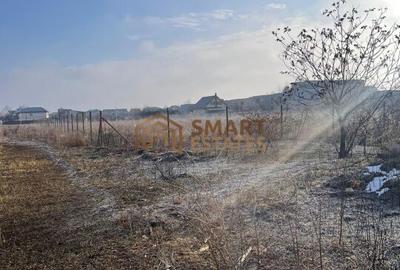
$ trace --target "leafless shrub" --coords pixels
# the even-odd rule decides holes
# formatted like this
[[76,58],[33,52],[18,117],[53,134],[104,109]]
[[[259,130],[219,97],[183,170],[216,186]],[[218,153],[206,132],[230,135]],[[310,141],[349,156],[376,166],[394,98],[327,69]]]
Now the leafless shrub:
[[[298,34],[291,35],[292,28],[287,26],[273,31],[276,41],[283,46],[282,58],[286,68],[283,73],[293,76],[299,83],[304,83],[308,87],[291,87],[284,93],[302,104],[324,104],[327,108],[332,109],[332,118],[337,125],[338,141],[338,158],[346,158],[354,145],[353,141],[361,130],[361,126],[369,121],[382,105],[384,100],[390,95],[392,90],[398,89],[400,80],[398,73],[400,67],[399,62],[400,49],[399,24],[394,24],[388,27],[386,14],[388,10],[373,8],[362,11],[354,7],[346,7],[346,0],[333,2],[331,6],[323,12],[323,16],[331,20],[331,25],[321,29],[315,28],[300,30]],[[359,83],[382,89],[389,90],[385,93],[377,93]],[[354,126],[355,119],[359,125]]]

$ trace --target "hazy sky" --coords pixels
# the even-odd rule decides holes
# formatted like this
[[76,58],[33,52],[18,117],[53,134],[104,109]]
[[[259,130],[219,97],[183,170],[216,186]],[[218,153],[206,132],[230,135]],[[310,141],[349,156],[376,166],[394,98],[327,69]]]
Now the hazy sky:
[[[195,102],[202,96],[217,93],[223,98],[230,99],[277,92],[289,81],[278,72],[282,70],[278,47],[270,32],[280,25],[307,26],[318,24],[321,10],[329,5],[331,1],[313,0],[262,1],[228,0],[94,0],[0,0],[0,106],[42,106],[50,110],[60,107],[70,107],[75,109],[158,106]],[[400,5],[397,1],[381,0],[351,1],[355,5],[387,6],[393,10],[395,15],[400,15]]]

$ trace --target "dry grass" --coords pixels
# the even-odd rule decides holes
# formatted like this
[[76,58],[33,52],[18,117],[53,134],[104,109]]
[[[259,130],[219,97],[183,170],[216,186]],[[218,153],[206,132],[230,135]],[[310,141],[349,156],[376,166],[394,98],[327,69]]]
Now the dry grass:
[[[195,207],[189,213],[194,222],[194,234],[199,244],[206,243],[208,251],[205,255],[215,269],[226,269],[255,267],[259,269],[349,269],[391,269],[398,266],[399,253],[396,249],[400,239],[399,215],[396,209],[381,207],[381,202],[372,198],[344,194],[343,189],[326,189],[321,170],[318,175],[308,172],[294,176],[289,175],[277,185],[262,184],[250,189],[244,189],[228,198],[220,199],[212,199],[208,196],[202,195],[195,201]],[[340,164],[339,168],[345,172],[347,164]]]
[[45,124],[32,124],[28,125],[6,126],[0,127],[0,134],[4,137],[16,140],[38,141],[47,143],[47,144],[59,147],[77,147],[89,145],[90,139],[88,138],[88,134],[81,132],[67,132],[63,129],[59,127],[52,127]]
[[[62,220],[55,223],[49,222],[49,230],[65,226],[65,213],[74,213],[72,209],[76,206],[84,224],[95,213],[91,226],[78,226],[81,233],[74,239],[83,255],[79,257],[71,252],[58,259],[50,252],[40,257],[53,260],[49,265],[56,268],[66,260],[77,268],[85,268],[84,261],[88,260],[96,269],[100,262],[113,262],[112,256],[122,256],[118,263],[139,269],[394,269],[398,267],[400,238],[399,213],[398,205],[387,205],[388,201],[381,200],[363,193],[364,181],[360,170],[372,161],[360,155],[356,148],[352,158],[337,161],[330,145],[307,141],[302,149],[296,147],[302,141],[275,141],[267,154],[261,156],[216,152],[211,155],[176,155],[144,152],[139,154],[119,149],[123,144],[109,128],[105,129],[105,141],[109,149],[74,147],[88,145],[88,136],[70,134],[55,128],[29,126],[3,129],[3,134],[9,137],[44,141],[59,147],[57,155],[74,169],[74,185],[66,184],[67,176],[51,167],[45,157],[23,148],[5,150],[12,161],[2,173],[16,177],[20,171],[29,171],[21,177],[21,184],[12,187],[9,179],[2,182],[2,200],[12,213],[5,218],[7,227],[1,227],[0,238],[8,241],[16,231],[9,220],[10,215],[16,215],[18,220],[25,220],[29,210],[37,209],[34,200],[32,206],[22,194],[36,194],[47,197],[49,192],[62,199],[59,205],[51,197],[45,200],[49,206],[39,208],[48,210],[47,215],[38,216],[36,221],[51,219],[53,214]],[[128,138],[132,140],[133,121],[112,123]],[[113,247],[92,250],[87,243],[94,239]],[[27,250],[26,263],[36,262],[31,249],[21,244],[22,249]],[[26,186],[28,175],[41,183],[39,187]],[[77,248],[64,241],[56,252]],[[23,255],[11,246],[7,246],[7,254]],[[190,120],[180,119],[184,124],[186,134],[190,129]],[[41,245],[46,250],[54,247],[45,245],[35,237],[32,241]],[[104,233],[107,241],[93,232],[93,228]],[[354,187],[354,193],[344,193],[345,188]],[[15,263],[18,257],[12,256],[9,262]],[[28,156],[24,162],[18,152]],[[21,228],[30,224],[19,221]]]
[[[149,212],[145,213],[135,210],[129,210],[122,219],[128,224],[140,217],[145,217],[146,223],[137,226],[139,233],[147,237],[138,237],[133,240],[136,248],[145,247],[146,254],[155,256],[153,263],[158,262],[165,267],[169,266],[177,268],[203,267],[217,269],[225,269],[255,267],[266,269],[306,269],[325,268],[341,269],[350,266],[361,269],[393,266],[396,259],[396,254],[383,258],[382,253],[389,254],[397,241],[398,229],[392,226],[390,235],[383,238],[375,238],[390,227],[390,223],[397,222],[397,217],[381,219],[382,212],[372,207],[375,202],[355,197],[346,199],[342,225],[340,225],[340,214],[342,210],[340,193],[344,190],[326,188],[326,181],[339,172],[349,178],[353,177],[352,170],[364,166],[366,161],[361,160],[347,161],[328,160],[317,168],[311,167],[300,174],[289,174],[280,179],[260,181],[253,187],[244,187],[234,191],[228,196],[216,196],[211,190],[218,191],[219,178],[224,178],[223,182],[230,182],[229,170],[219,175],[208,174],[202,175],[194,174],[189,181],[200,183],[194,191],[185,186],[185,190],[179,195],[165,199],[158,203],[148,206]],[[339,241],[339,231],[342,226],[343,239]],[[255,165],[253,161],[248,163],[250,167]],[[359,224],[369,224],[363,228]],[[222,159],[221,166],[226,167]],[[155,266],[146,263],[146,267]],[[357,215],[353,211],[360,211]]]
[[[59,147],[73,147],[95,145],[110,148],[126,148],[132,146],[137,146],[137,142],[141,140],[135,132],[135,126],[144,120],[121,120],[109,122],[112,126],[103,121],[102,128],[102,145],[98,145],[99,125],[98,121],[92,122],[92,132],[90,137],[89,124],[86,120],[84,130],[82,123],[74,123],[74,127],[63,125],[55,125],[50,122],[10,126],[0,126],[0,133],[4,136],[13,139],[36,141],[44,142],[51,145]],[[267,148],[276,143],[280,140],[280,119],[278,115],[231,114],[228,119],[234,122],[239,132],[240,128],[240,120],[246,119],[253,123],[254,129],[257,125],[256,120],[264,120],[265,129],[263,130],[266,140]],[[214,121],[219,120],[222,125],[222,132],[225,132],[225,115],[190,115],[184,116],[176,115],[172,115],[171,120],[175,121],[181,125],[183,129],[184,141],[183,143],[185,150],[193,150],[191,146],[192,120],[198,120],[202,122],[203,128],[206,120]],[[284,120],[284,130],[287,138],[297,138],[305,130],[303,117],[295,117],[288,114]],[[211,149],[204,146],[200,147],[200,152],[205,149],[213,154],[218,154],[224,143],[213,143]],[[239,149],[234,149],[230,152],[243,152],[244,145]],[[145,137],[154,137],[153,133],[149,134],[145,133],[139,135]],[[158,130],[156,134],[164,133],[167,134],[167,129],[163,130]],[[224,140],[225,134],[216,140]],[[115,128],[124,137],[122,137],[112,128]],[[307,138],[307,133],[302,135]],[[207,137],[207,140],[212,140],[212,138]],[[146,131],[151,133],[151,130]],[[127,139],[128,143],[124,140]]]

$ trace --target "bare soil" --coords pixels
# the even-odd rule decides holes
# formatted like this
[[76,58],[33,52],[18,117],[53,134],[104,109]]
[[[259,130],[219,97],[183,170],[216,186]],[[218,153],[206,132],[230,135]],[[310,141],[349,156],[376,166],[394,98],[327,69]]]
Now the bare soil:
[[112,221],[103,217],[102,213],[93,210],[98,196],[83,190],[71,180],[65,169],[54,164],[47,153],[31,147],[5,144],[0,144],[0,226],[1,230],[0,259],[2,269],[134,269],[135,265],[128,241]]

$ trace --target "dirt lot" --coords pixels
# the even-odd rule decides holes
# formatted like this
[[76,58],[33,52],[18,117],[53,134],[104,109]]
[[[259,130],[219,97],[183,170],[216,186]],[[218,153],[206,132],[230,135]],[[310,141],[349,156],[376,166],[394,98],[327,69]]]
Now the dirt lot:
[[3,269],[95,269],[134,268],[132,255],[128,248],[128,242],[111,221],[100,212],[96,211],[95,206],[98,196],[80,188],[69,176],[65,169],[56,165],[45,152],[27,146],[7,145],[2,144],[0,148],[0,196],[1,200],[0,209],[1,239],[2,239],[0,256]]
[[[339,161],[323,154],[320,145],[310,146],[300,154],[279,162],[272,157],[214,156],[178,156],[170,154],[139,153],[83,147],[56,149],[40,143],[9,141],[0,145],[0,196],[1,260],[5,269],[373,269],[385,269],[396,265],[399,243],[399,211],[396,197],[378,201],[376,196],[364,195],[365,184],[361,176],[362,169],[371,161],[356,157],[347,161]],[[353,186],[355,190],[348,194],[343,193],[344,189]]]

